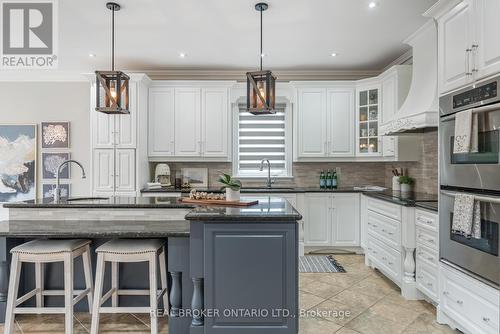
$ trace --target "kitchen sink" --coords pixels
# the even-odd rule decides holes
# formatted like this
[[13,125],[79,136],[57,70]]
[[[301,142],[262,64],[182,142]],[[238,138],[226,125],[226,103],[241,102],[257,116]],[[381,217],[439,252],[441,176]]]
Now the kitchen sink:
[[77,198],[70,198],[66,199],[66,202],[83,201],[103,200],[107,200],[109,198],[105,197],[79,197]]

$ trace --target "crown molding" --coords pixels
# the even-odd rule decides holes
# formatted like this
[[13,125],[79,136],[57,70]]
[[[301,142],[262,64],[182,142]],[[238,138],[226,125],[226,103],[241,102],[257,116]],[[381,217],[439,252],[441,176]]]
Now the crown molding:
[[410,63],[413,57],[413,49],[411,48],[404,53],[394,60],[383,69],[382,72],[384,72],[391,68],[392,67],[398,65],[410,65]]
[[448,12],[462,2],[464,1],[462,0],[439,0],[425,12],[424,12],[423,16],[426,17],[437,19],[441,18],[440,17]]
[[[206,70],[184,69],[169,69],[171,70],[144,71],[152,80],[218,80],[241,81],[246,81],[245,73],[249,70]],[[314,80],[322,81],[327,80],[358,80],[364,78],[376,76],[382,71],[358,71],[336,70],[277,70],[272,72],[277,76],[278,81],[291,81]]]

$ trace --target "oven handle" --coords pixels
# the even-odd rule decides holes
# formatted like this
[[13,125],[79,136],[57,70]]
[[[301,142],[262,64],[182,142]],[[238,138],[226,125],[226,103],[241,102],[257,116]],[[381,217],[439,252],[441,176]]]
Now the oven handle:
[[496,204],[500,204],[500,197],[484,196],[477,195],[472,193],[463,193],[465,192],[456,193],[442,190],[442,191],[439,192],[442,194],[450,197],[454,197],[458,194],[465,194],[474,196],[474,199],[481,202],[484,202]]
[[[474,108],[471,109],[473,114],[475,114],[492,111],[495,110],[500,110],[500,103],[495,103],[495,104],[483,106],[482,107]],[[456,115],[458,112],[457,113],[447,116],[441,117],[441,120],[442,122],[454,120]],[[458,111],[461,112],[463,111]]]

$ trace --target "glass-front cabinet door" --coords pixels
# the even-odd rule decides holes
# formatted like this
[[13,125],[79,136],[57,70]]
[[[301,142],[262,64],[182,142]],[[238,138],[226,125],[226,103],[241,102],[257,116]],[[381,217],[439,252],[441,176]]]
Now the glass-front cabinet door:
[[357,151],[358,155],[380,155],[382,151],[380,143],[379,132],[379,120],[381,120],[380,109],[380,91],[379,87],[371,87],[364,89],[359,89],[357,99],[357,132]]

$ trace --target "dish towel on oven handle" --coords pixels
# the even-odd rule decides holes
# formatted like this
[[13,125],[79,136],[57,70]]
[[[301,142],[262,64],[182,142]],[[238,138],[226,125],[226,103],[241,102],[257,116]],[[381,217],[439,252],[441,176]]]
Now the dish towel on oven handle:
[[481,239],[481,223],[480,202],[475,200],[474,195],[464,194],[457,194],[455,197],[453,218],[452,225],[452,233],[461,235],[468,238]]
[[477,113],[474,113],[472,109],[463,111],[456,114],[455,119],[455,129],[454,138],[453,153],[456,154],[463,153],[478,152],[478,117]]

